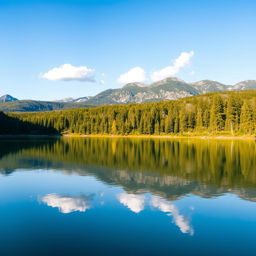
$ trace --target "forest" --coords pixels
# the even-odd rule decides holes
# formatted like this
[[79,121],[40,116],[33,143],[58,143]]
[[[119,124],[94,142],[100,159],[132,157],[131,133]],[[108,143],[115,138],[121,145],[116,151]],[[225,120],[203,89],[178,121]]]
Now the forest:
[[[34,131],[36,125],[40,133],[44,132],[48,134],[78,134],[89,135],[93,134],[120,135],[194,135],[200,134],[201,135],[221,134],[226,135],[256,135],[256,91],[250,91],[209,93],[177,100],[138,104],[116,105],[102,106],[98,107],[66,110],[31,113],[14,113],[2,114],[26,124],[26,128],[30,124]],[[0,115],[1,126],[0,130],[8,130],[8,123],[3,122]],[[19,125],[15,125],[16,133],[18,133]]]
[[0,112],[0,135],[28,135],[26,134],[33,135],[48,135],[59,134],[59,132],[51,126],[43,126],[36,122],[32,122],[23,120],[20,116],[14,117],[15,116],[10,116],[2,112]]

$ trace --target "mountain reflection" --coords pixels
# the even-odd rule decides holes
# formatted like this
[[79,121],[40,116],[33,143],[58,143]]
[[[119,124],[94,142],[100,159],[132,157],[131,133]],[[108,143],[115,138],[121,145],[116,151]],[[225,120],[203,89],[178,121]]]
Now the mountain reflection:
[[[148,192],[169,201],[174,201],[188,194],[192,194],[207,198],[219,196],[225,193],[233,193],[244,199],[256,201],[256,145],[255,141],[231,141],[188,139],[176,139],[172,140],[164,139],[98,138],[62,138],[57,140],[36,142],[30,141],[9,142],[6,140],[0,144],[0,173],[9,174],[20,169],[49,169],[55,171],[60,171],[66,174],[91,175],[106,183],[120,186],[128,193],[118,197],[119,201],[134,212],[139,212],[143,210],[145,203],[142,194]],[[62,209],[59,202],[67,201],[56,195],[46,199],[48,203]],[[170,214],[175,218],[177,212],[170,209],[164,213]]]

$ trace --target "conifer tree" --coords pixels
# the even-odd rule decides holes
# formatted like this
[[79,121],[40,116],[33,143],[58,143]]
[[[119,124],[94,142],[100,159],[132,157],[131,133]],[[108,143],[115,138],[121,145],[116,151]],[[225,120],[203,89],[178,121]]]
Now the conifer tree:
[[217,95],[215,95],[213,99],[213,101],[210,114],[210,129],[213,131],[220,131],[224,130],[225,122],[224,108],[224,104],[222,99],[221,96]]
[[254,129],[253,124],[253,119],[252,110],[248,105],[246,101],[243,104],[241,111],[241,118],[240,131],[243,133],[248,134],[252,134]]

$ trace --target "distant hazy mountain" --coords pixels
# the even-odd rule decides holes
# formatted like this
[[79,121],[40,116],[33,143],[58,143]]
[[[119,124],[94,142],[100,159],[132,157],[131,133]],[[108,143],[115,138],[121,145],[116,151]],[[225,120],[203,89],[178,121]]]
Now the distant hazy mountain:
[[84,96],[86,97],[82,97],[75,99],[76,100],[72,102],[78,102],[76,103],[83,102],[84,102],[90,99],[92,97],[90,96]]
[[58,102],[71,102],[75,103],[84,102],[91,98],[90,96],[83,96],[85,97],[73,98],[71,97],[55,101]]
[[56,100],[53,102],[73,102],[74,100],[74,98],[70,97],[69,98],[59,99],[61,100]]
[[247,81],[243,81],[236,84],[232,87],[231,86],[231,90],[249,90],[256,89],[256,80],[245,80]]
[[7,94],[0,97],[0,102],[11,102],[19,100],[18,99],[13,97],[10,95]]

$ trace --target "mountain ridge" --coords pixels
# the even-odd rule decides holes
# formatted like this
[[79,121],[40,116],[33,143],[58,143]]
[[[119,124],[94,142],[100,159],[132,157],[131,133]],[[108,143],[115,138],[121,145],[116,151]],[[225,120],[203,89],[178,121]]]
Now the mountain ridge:
[[127,84],[120,88],[116,89],[108,89],[103,91],[87,100],[86,102],[93,105],[99,105],[136,103],[151,102],[163,100],[173,100],[185,97],[193,96],[209,92],[228,91],[247,90],[256,89],[256,80],[248,80],[242,81],[233,85],[229,85],[221,83],[217,81],[209,80],[202,80],[195,82],[188,83],[178,78],[174,77],[169,77],[162,80],[149,84],[138,83],[136,82]]
[[65,102],[57,102],[45,101],[25,100],[19,100],[15,101],[2,103],[0,103],[0,111],[7,112],[31,112],[48,111],[59,110],[75,108],[79,108],[92,107],[92,106],[84,102],[79,103]]
[[141,103],[148,102],[155,102],[163,100],[173,100],[186,97],[198,95],[209,92],[228,91],[251,90],[256,88],[256,80],[247,80],[231,85],[224,84],[217,81],[209,80],[202,80],[189,83],[176,77],[169,77],[162,80],[148,84],[135,82],[133,83],[129,83],[120,88],[114,89],[107,89],[91,97],[87,96],[76,98],[69,98],[53,101],[23,101],[13,97],[10,95],[5,95],[0,98],[0,111],[4,111],[8,112],[15,111],[42,111],[77,107],[81,107],[81,105],[75,105],[80,103],[84,106],[110,105],[115,104]]

